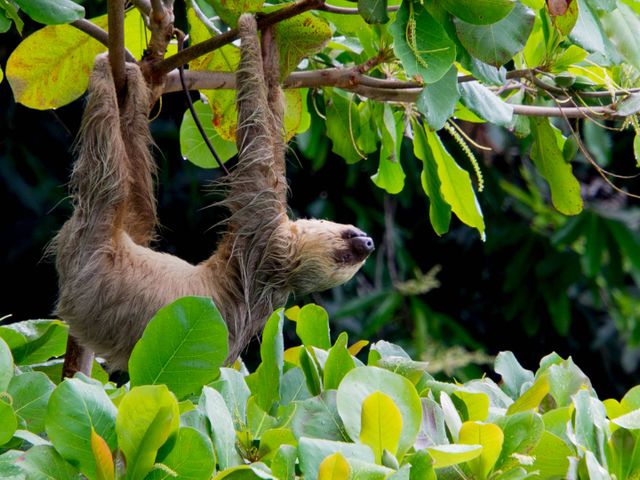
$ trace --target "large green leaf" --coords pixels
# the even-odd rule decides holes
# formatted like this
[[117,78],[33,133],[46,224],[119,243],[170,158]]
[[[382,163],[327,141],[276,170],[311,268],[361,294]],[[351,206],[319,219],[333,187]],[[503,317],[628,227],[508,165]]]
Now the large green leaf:
[[234,425],[237,430],[241,430],[242,426],[246,424],[246,409],[247,401],[251,395],[251,393],[246,383],[243,375],[235,369],[227,368],[222,368],[220,371],[220,378],[210,385],[221,394],[226,404],[227,408],[232,415]]
[[532,471],[537,471],[541,478],[566,478],[569,466],[569,458],[575,454],[564,441],[552,433],[545,431],[536,447],[531,452],[531,456],[535,458],[534,463],[528,468]]
[[532,30],[534,22],[535,14],[529,9],[520,3],[516,3],[512,11],[504,18],[496,23],[488,25],[476,25],[456,19],[455,24],[458,38],[467,51],[480,60],[491,65],[500,66],[510,61],[514,55],[523,49]]
[[297,453],[297,448],[286,444],[280,446],[271,460],[271,469],[274,475],[280,480],[296,480],[295,472]]
[[4,340],[0,336],[0,392],[5,391],[11,380],[14,374],[14,363],[12,355],[10,348]]
[[439,130],[443,128],[448,118],[452,116],[460,96],[457,77],[457,68],[454,66],[438,81],[425,86],[418,97],[416,104],[417,109],[423,115],[425,120],[431,129],[435,131]]
[[640,42],[640,19],[629,6],[621,2],[618,2],[618,8],[611,12],[604,14],[601,18],[602,24],[607,35],[625,60],[631,64],[636,70],[640,70],[640,51],[637,47]]
[[339,414],[350,437],[355,440],[360,438],[362,426],[362,410],[365,399],[374,392],[379,391],[390,397],[398,408],[402,417],[402,430],[398,444],[398,456],[403,455],[415,442],[420,426],[422,415],[421,403],[415,388],[409,380],[401,376],[377,367],[360,367],[350,371],[343,379],[338,389],[337,402]]
[[314,479],[318,478],[318,474],[321,463],[327,457],[338,452],[347,459],[358,459],[367,462],[373,463],[374,459],[373,453],[369,447],[365,445],[324,440],[313,438],[302,437],[299,442],[298,455],[301,470],[305,478]]
[[26,372],[13,377],[7,389],[7,393],[11,396],[13,408],[20,421],[22,427],[34,433],[39,433],[44,431],[45,423],[45,416],[47,409],[49,398],[55,387],[53,383],[43,372]]
[[265,412],[269,413],[274,404],[278,403],[280,397],[279,392],[283,370],[284,356],[284,350],[282,332],[284,316],[281,308],[271,315],[267,321],[263,330],[262,341],[260,348],[262,362],[255,372],[247,378],[247,383],[251,391],[255,397],[257,403]]
[[[190,110],[186,110],[184,114],[180,129],[180,144],[182,156],[197,166],[204,168],[218,168],[219,164],[211,153],[197,127]],[[223,163],[233,157],[237,152],[236,142],[226,140],[219,135],[213,124],[214,119],[212,110],[210,106],[200,101],[194,103],[194,108],[204,130],[206,135]]]
[[583,203],[580,194],[580,184],[573,175],[571,165],[565,162],[556,132],[547,118],[532,118],[530,122],[534,141],[531,152],[531,157],[537,169],[550,186],[552,203],[557,210],[566,215],[576,215],[582,211]]
[[323,370],[323,382],[325,390],[332,389],[337,389],[340,383],[346,374],[355,367],[355,362],[347,348],[347,344],[348,338],[346,333],[342,331],[335,343],[330,349]]
[[453,15],[467,22],[475,24],[489,24],[497,22],[509,14],[516,4],[516,0],[439,0],[439,4]]
[[396,16],[395,21],[389,28],[394,40],[393,48],[397,56],[401,61],[408,76],[420,76],[427,83],[435,82],[444,76],[451,67],[456,57],[456,45],[447,35],[441,24],[428,13],[426,9],[417,3],[404,1]]
[[210,298],[206,297],[184,297],[160,309],[146,327],[142,337],[135,346],[129,361],[129,372],[132,386],[145,385],[166,384],[180,398],[198,391],[201,386],[213,380],[218,374],[228,352],[228,333],[226,324]]
[[70,0],[15,0],[22,10],[30,16],[35,21],[48,25],[53,25],[70,23],[84,17],[85,12],[82,6]]
[[68,326],[59,320],[37,319],[39,320],[27,320],[0,327],[0,337],[4,338],[11,349],[16,364],[23,365],[45,362],[51,358],[63,355],[66,349]]
[[510,127],[513,120],[513,107],[504,101],[483,85],[477,82],[465,82],[460,85],[461,93],[461,101],[467,108],[488,122],[505,127]]
[[[17,102],[34,109],[43,110],[61,107],[80,97],[87,87],[96,54],[106,51],[106,47],[85,33],[69,25],[52,25],[38,30],[24,39],[12,53],[7,62],[6,74]],[[139,58],[146,45],[144,23],[137,8],[127,11],[125,18],[125,45],[135,58]],[[107,19],[105,15],[90,20],[102,28],[107,29]]]
[[326,390],[319,395],[305,400],[295,402],[295,413],[291,421],[291,427],[296,437],[304,437],[317,438],[329,440],[347,440],[347,433],[338,412],[336,401],[337,394],[335,390]]
[[543,421],[540,415],[531,411],[526,412],[522,412],[500,418],[497,422],[498,426],[503,430],[504,436],[504,441],[500,455],[496,463],[496,468],[506,470],[518,464],[515,454],[520,455],[529,455],[532,449],[536,447],[541,438],[545,428]]
[[217,391],[211,388],[205,386],[201,395],[198,408],[204,412],[209,421],[216,454],[220,468],[222,469],[241,464],[242,461],[235,448],[236,440],[236,435],[232,418],[230,413],[221,394]]
[[215,10],[218,15],[224,22],[231,26],[235,26],[239,17],[243,13],[254,13],[259,11],[262,6],[263,2],[262,0],[206,0]]
[[101,386],[76,378],[63,380],[56,388],[49,399],[45,421],[45,427],[48,437],[62,456],[89,478],[94,478],[96,471],[95,461],[91,447],[91,435],[92,429],[104,439],[113,451],[116,445],[116,408],[111,401]]
[[387,0],[358,0],[358,11],[364,20],[369,24],[386,23],[389,19],[387,12]]
[[498,426],[492,423],[470,422],[464,422],[460,430],[459,437],[459,442],[463,444],[474,445],[482,445],[482,451],[479,456],[469,461],[468,465],[475,478],[482,480],[488,478],[489,474],[492,470],[500,454],[504,440],[504,435],[502,429]]
[[[164,466],[169,468],[171,472],[175,472],[178,478],[192,480],[207,480],[211,478],[215,465],[213,448],[209,439],[201,433],[192,428],[187,427],[183,427],[179,429],[176,442],[171,451],[165,457],[158,459]],[[168,480],[176,477],[174,474],[169,472],[164,469],[154,469],[150,474],[145,477],[145,480]]]
[[359,150],[355,139],[359,137],[360,133],[360,125],[358,111],[356,106],[353,101],[345,97],[345,94],[336,90],[333,90],[327,106],[326,125],[326,133],[332,142],[332,151],[343,158],[348,163],[355,163],[363,158],[364,153]]
[[2,397],[0,397],[0,446],[11,440],[17,428],[18,424],[16,415],[11,405]]
[[468,172],[460,167],[446,149],[436,133],[425,129],[427,142],[437,166],[438,177],[441,183],[441,192],[444,199],[449,205],[458,218],[467,225],[477,229],[483,239],[485,226],[481,209],[474,192]]
[[312,346],[324,349],[330,348],[329,318],[326,310],[319,306],[314,304],[308,304],[300,309],[296,325],[296,333],[304,345],[310,347]]
[[286,77],[291,71],[295,70],[302,59],[319,51],[328,40],[332,37],[332,33],[329,24],[323,19],[308,13],[304,13],[283,21],[276,24],[275,31],[280,55],[281,73],[282,78]]
[[451,217],[451,207],[444,198],[442,191],[442,184],[438,174],[438,165],[430,148],[428,142],[424,128],[416,122],[413,122],[414,141],[413,143],[414,153],[418,159],[422,160],[423,166],[421,174],[421,183],[424,191],[428,197],[430,202],[429,211],[430,222],[435,232],[439,235],[446,233],[449,229]]
[[72,480],[82,478],[76,468],[66,462],[56,450],[51,446],[42,445],[33,447],[27,451],[21,459],[19,464],[21,469],[26,473],[28,479],[56,479]]
[[170,439],[174,442],[179,426],[179,414],[178,403],[173,393],[164,385],[145,385],[132,388],[120,401],[116,422],[116,429],[119,448],[124,456],[126,463],[126,480],[136,480],[143,477],[151,470],[155,462],[157,451]]
[[617,429],[611,436],[608,442],[608,448],[606,449],[607,457],[607,464],[611,473],[615,474],[617,479],[628,479],[637,478],[640,474],[640,448],[637,435],[625,429]]

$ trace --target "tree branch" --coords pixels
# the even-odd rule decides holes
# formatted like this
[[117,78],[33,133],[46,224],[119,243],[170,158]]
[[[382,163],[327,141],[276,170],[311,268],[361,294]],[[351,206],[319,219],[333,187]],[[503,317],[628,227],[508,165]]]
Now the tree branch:
[[[393,80],[378,79],[357,73],[356,69],[329,69],[299,72],[294,72],[287,77],[283,83],[284,88],[310,88],[335,87],[350,91],[374,100],[407,103],[415,103],[422,87],[407,87],[413,82],[400,82]],[[530,116],[536,116],[582,118],[597,116],[610,117],[617,117],[614,104],[605,106],[583,107],[552,107],[521,105],[512,105],[515,114]],[[185,83],[190,90],[205,89],[236,89],[235,72],[225,72],[185,71]],[[164,93],[177,91],[181,89],[177,72],[173,72],[168,75]]]
[[109,59],[115,86],[117,92],[121,92],[126,82],[125,67],[124,30],[124,0],[108,0],[108,31],[109,29],[108,39]]
[[[108,33],[104,30],[98,26],[91,22],[85,19],[80,19],[71,23],[71,25],[90,36],[104,45],[105,47],[109,47]],[[136,60],[131,53],[127,50],[125,50],[125,58],[127,62],[136,62]]]
[[131,4],[132,4],[144,15],[148,17],[150,16],[151,12],[151,3],[147,0],[130,0]]
[[[318,8],[318,9],[325,12],[338,14],[355,15],[359,14],[358,8],[353,8],[336,6],[325,4]],[[399,10],[400,6],[396,5],[394,6],[388,6],[387,9],[388,12],[393,12]]]
[[[187,48],[178,53],[159,62],[153,67],[154,75],[159,76],[165,75],[179,66],[187,63],[199,57],[230,43],[237,38],[238,30],[235,28],[221,34]],[[278,10],[263,16],[258,20],[258,28],[261,29],[313,9],[317,9],[324,5],[324,0],[302,0],[286,6]]]

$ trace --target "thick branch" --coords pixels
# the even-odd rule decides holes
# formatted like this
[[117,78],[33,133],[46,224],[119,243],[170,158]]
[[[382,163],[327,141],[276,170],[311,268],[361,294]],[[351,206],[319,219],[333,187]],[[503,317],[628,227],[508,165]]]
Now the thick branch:
[[148,17],[151,13],[151,3],[147,0],[130,0],[133,5],[140,10],[142,14]]
[[[187,48],[180,52],[159,62],[154,68],[154,74],[159,76],[164,75],[175,69],[180,65],[183,65],[199,57],[230,43],[237,38],[238,30],[234,28],[212,38]],[[324,4],[324,0],[301,0],[301,1],[288,5],[278,10],[266,15],[259,19],[258,24],[259,29],[261,29],[313,9],[318,9]]]
[[117,92],[121,92],[126,82],[125,69],[124,27],[124,0],[108,0],[108,27],[109,31],[108,38],[109,60],[113,76],[115,87]]
[[[406,84],[411,82],[397,82],[393,80],[377,79],[360,74],[353,69],[327,69],[313,71],[295,72],[288,76],[283,83],[284,88],[307,88],[336,87],[344,89],[374,100],[407,103],[414,103],[423,88],[407,88]],[[551,107],[520,105],[512,105],[515,114],[530,116],[536,116],[580,118],[598,116],[613,117],[617,116],[613,105],[588,107]],[[190,90],[205,89],[236,89],[235,72],[219,72],[185,71],[185,83]],[[177,72],[173,72],[168,75],[165,87],[165,92],[175,92],[181,89]]]

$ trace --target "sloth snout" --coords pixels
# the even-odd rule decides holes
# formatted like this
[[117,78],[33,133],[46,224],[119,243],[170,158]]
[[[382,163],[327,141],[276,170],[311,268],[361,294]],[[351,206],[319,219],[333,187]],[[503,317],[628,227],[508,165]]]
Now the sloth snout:
[[355,236],[349,239],[350,243],[355,255],[361,260],[365,259],[375,249],[373,240],[369,237],[363,234],[362,236]]

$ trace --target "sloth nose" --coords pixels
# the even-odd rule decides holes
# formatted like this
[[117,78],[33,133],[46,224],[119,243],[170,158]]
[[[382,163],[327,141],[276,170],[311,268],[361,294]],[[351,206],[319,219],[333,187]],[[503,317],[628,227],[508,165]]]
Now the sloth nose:
[[362,236],[356,236],[351,238],[350,241],[352,247],[354,251],[357,256],[363,259],[367,257],[374,249],[374,241],[369,237],[364,235]]

